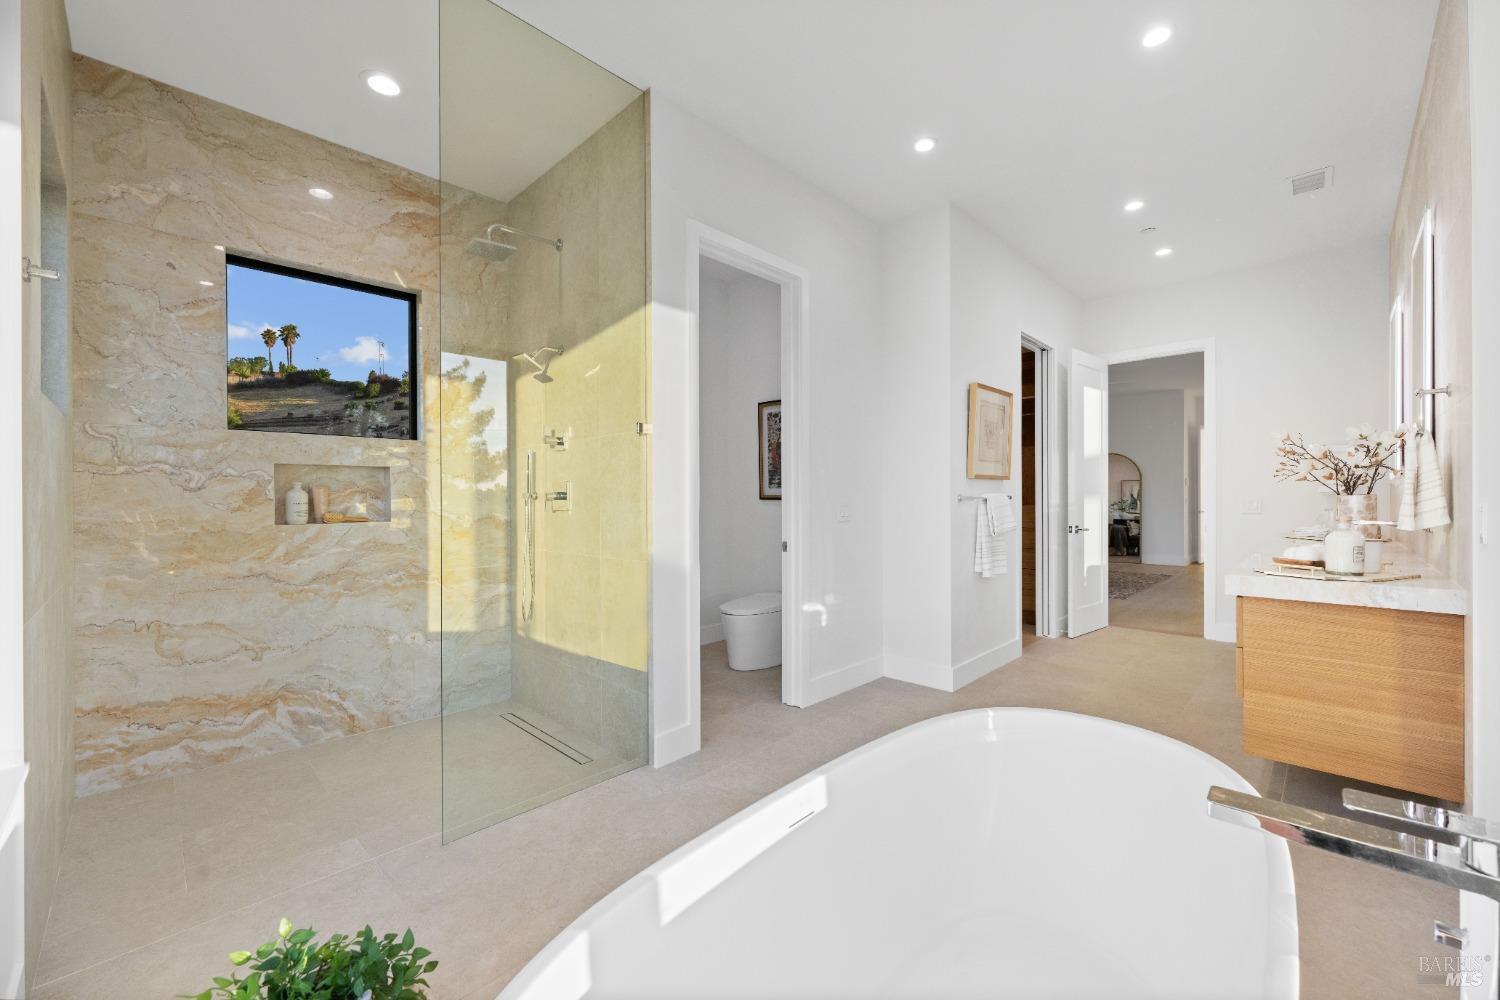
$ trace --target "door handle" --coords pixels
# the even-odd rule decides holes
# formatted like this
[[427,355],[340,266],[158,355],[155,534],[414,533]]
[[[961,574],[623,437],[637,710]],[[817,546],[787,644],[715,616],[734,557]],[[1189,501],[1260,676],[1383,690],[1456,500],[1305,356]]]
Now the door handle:
[[1085,532],[1090,530],[1087,526],[1069,525],[1067,530],[1069,534]]

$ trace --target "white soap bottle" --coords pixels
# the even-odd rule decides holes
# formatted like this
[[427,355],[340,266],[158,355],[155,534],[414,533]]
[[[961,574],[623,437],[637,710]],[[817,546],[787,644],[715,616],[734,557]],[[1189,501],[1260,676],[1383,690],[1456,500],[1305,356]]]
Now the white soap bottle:
[[1338,519],[1335,527],[1324,539],[1324,559],[1326,572],[1333,575],[1355,576],[1364,574],[1366,561],[1365,536],[1361,528],[1355,526],[1352,520],[1345,515]]
[[302,482],[294,482],[285,496],[285,522],[289,525],[306,525],[309,521],[309,494],[303,487]]

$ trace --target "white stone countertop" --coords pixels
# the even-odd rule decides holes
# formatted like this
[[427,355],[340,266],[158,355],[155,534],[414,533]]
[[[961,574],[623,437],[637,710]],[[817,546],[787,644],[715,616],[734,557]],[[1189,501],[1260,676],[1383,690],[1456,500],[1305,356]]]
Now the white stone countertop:
[[1419,572],[1420,578],[1378,583],[1335,580],[1302,579],[1264,574],[1255,571],[1257,565],[1272,566],[1270,552],[1278,553],[1293,542],[1285,541],[1269,547],[1266,554],[1254,557],[1235,572],[1226,575],[1225,590],[1227,595],[1294,601],[1460,615],[1468,613],[1468,592],[1453,580],[1419,561],[1402,547],[1387,542],[1384,572]]

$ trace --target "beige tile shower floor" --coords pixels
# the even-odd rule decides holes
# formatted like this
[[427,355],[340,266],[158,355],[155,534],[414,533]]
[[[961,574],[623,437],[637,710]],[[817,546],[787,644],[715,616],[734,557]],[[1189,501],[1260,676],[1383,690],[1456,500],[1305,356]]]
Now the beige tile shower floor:
[[[1230,763],[1266,794],[1328,798],[1339,782],[1246,756],[1239,750],[1238,704],[1232,692],[1233,649],[1194,638],[1115,628],[1076,640],[1041,640],[1029,645],[1023,658],[951,696],[884,679],[807,710],[779,705],[779,671],[731,672],[719,646],[704,648],[704,751],[667,768],[635,770],[450,844],[440,845],[436,725],[411,726],[85,799],[77,803],[34,996],[38,1000],[157,1000],[200,988],[226,968],[224,954],[267,938],[281,916],[323,928],[412,928],[442,963],[433,981],[433,998],[492,998],[534,952],[591,903],[657,858],[789,780],[877,736],[934,714],[987,705],[1029,705],[1074,710],[1143,725],[1194,744]],[[1457,920],[1455,894],[1407,878],[1293,848],[1302,929],[1303,998],[1447,997],[1453,992],[1417,984],[1419,956],[1441,954],[1431,942],[1431,919]]]

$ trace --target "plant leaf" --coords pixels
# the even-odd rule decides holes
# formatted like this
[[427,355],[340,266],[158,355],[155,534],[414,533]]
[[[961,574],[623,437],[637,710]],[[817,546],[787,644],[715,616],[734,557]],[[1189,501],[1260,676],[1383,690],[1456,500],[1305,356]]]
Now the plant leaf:
[[229,960],[236,966],[242,966],[248,962],[252,956],[252,953],[247,951],[236,951],[229,954]]

